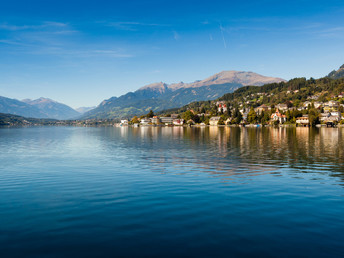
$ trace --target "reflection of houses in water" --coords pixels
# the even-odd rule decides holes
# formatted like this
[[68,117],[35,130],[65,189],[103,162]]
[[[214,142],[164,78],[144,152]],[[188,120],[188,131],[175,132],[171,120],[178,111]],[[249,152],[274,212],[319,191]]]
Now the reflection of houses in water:
[[[344,164],[339,162],[344,156],[344,148],[342,147],[344,128],[306,128],[302,127],[294,128],[262,128],[204,127],[199,128],[181,127],[150,127],[130,128],[113,128],[118,133],[125,139],[122,143],[126,148],[142,148],[143,157],[138,157],[138,162],[145,166],[151,166],[152,171],[163,173],[173,173],[173,168],[177,167],[186,173],[195,173],[204,172],[222,177],[226,179],[239,174],[243,176],[254,176],[272,172],[278,174],[281,167],[288,167],[293,168],[292,173],[300,173],[308,170],[315,174],[319,171],[332,171],[338,175],[344,170]],[[154,155],[149,155],[150,161],[143,159],[145,151],[154,152]]]
[[327,150],[331,150],[341,148],[343,148],[342,137],[343,129],[331,128],[321,128],[320,130],[321,142]]

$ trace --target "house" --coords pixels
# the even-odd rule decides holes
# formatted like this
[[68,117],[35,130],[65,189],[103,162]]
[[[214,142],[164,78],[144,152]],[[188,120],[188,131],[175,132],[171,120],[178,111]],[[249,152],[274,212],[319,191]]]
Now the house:
[[180,116],[177,114],[171,114],[171,118],[174,119],[176,119]]
[[161,122],[159,117],[157,116],[153,116],[153,118],[151,120],[152,123],[155,124],[159,124]]
[[321,113],[320,116],[320,121],[325,123],[331,115],[331,113],[329,112],[324,112],[326,113]]
[[282,111],[287,111],[288,109],[288,108],[287,104],[279,104],[275,107],[278,109]]
[[174,119],[173,122],[174,125],[178,126],[182,126],[184,123],[184,119]]
[[340,112],[332,111],[334,112],[329,112],[321,113],[320,117],[320,121],[324,123],[328,123],[329,122],[333,123],[338,122],[342,119],[341,113]]
[[279,109],[276,109],[276,112],[271,115],[271,120],[274,121],[279,121],[279,123],[283,123],[286,122],[286,115],[281,114],[279,111]]
[[271,107],[269,107],[264,104],[260,106],[256,108],[255,107],[255,112],[260,115],[262,113],[267,111],[271,109]]
[[171,117],[160,117],[161,124],[162,123],[166,125],[172,125],[173,124],[173,120],[175,120]]
[[317,110],[319,108],[324,104],[321,102],[314,102],[314,106]]
[[303,115],[305,116],[299,117],[296,119],[296,124],[299,125],[304,126],[308,126],[310,125],[308,115]]
[[222,117],[216,116],[218,117],[211,117],[209,121],[209,123],[211,126],[215,126],[219,124],[218,123],[221,118]]
[[142,118],[140,121],[141,125],[149,125],[147,124],[151,123],[151,119],[147,118]]
[[127,126],[128,124],[128,120],[124,119],[122,120],[121,121],[121,126]]
[[309,108],[307,107],[312,105],[312,102],[309,101],[305,101],[303,104],[304,107],[307,108]]
[[195,123],[192,119],[189,119],[187,122],[187,124],[192,125],[196,124]]
[[221,112],[227,112],[227,104],[223,101],[217,101],[216,103],[218,112],[220,113]]
[[324,104],[324,110],[328,112],[334,111],[338,111],[337,110],[339,106],[339,103],[336,101],[331,100],[325,103]]
[[201,113],[197,114],[197,116],[202,117],[202,116],[207,117],[205,116],[210,116],[210,114],[204,113]]
[[232,120],[232,118],[228,118],[225,122],[226,125],[230,125]]

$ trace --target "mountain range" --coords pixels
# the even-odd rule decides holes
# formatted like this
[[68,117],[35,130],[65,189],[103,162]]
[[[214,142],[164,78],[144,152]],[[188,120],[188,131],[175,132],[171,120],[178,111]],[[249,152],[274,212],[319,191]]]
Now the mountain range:
[[0,96],[0,113],[4,113],[17,115],[26,117],[37,118],[44,118],[61,119],[59,120],[66,119],[70,119],[80,117],[81,113],[78,112],[70,107],[66,105],[47,98],[40,98],[35,100],[25,99],[21,101],[14,99],[3,97]]
[[140,88],[137,91],[128,93],[119,97],[113,97],[104,101],[96,108],[85,113],[82,118],[84,119],[101,118],[106,118],[117,119],[134,115],[142,115],[150,110],[157,111],[173,108],[180,107],[194,101],[209,100],[217,99],[226,93],[232,92],[237,89],[243,86],[250,85],[260,86],[269,83],[286,81],[280,78],[270,77],[251,72],[235,71],[223,71],[208,78],[190,83],[178,82],[180,83],[167,84],[162,82],[150,84]]
[[336,79],[343,78],[344,76],[344,64],[337,70],[333,70],[333,71],[329,73],[327,77],[334,79]]
[[[189,83],[183,82],[168,84],[162,82],[150,84],[140,88],[134,92],[130,92],[119,97],[113,97],[103,101],[96,107],[83,107],[75,110],[66,105],[47,98],[40,98],[35,100],[25,99],[21,101],[0,96],[0,113],[10,114],[34,118],[46,118],[63,120],[68,119],[81,119],[104,118],[118,119],[124,117],[129,117],[135,115],[142,115],[152,110],[156,112],[168,109],[179,108],[195,101],[212,100],[220,98],[226,93],[230,93],[244,86],[261,86],[266,84],[285,81],[281,78],[269,77],[251,72],[229,71],[223,71],[205,79]],[[344,64],[338,70],[334,70],[326,76],[329,78],[337,79],[344,77]]]

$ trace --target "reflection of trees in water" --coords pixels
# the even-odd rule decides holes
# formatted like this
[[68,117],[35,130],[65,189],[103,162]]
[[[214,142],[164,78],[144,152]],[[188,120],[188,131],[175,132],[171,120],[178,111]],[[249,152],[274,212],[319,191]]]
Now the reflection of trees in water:
[[226,177],[233,174],[240,175],[253,175],[272,172],[282,168],[292,168],[294,173],[312,172],[323,173],[344,178],[344,168],[343,159],[344,155],[343,140],[344,129],[330,128],[253,128],[219,127],[188,128],[178,127],[142,127],[140,128],[110,128],[106,129],[107,136],[127,150],[138,150],[140,156],[135,158],[144,165],[161,172],[182,171],[202,171]]

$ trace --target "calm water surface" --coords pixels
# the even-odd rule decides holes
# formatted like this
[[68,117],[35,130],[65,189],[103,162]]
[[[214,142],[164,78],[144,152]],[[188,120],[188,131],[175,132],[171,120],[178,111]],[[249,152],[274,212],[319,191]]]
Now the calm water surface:
[[303,128],[283,129],[197,128],[98,128],[42,127],[36,128],[0,129],[0,257],[86,257],[191,256],[209,257],[213,256],[234,257],[238,256],[283,257],[344,257],[344,129],[313,129]]

